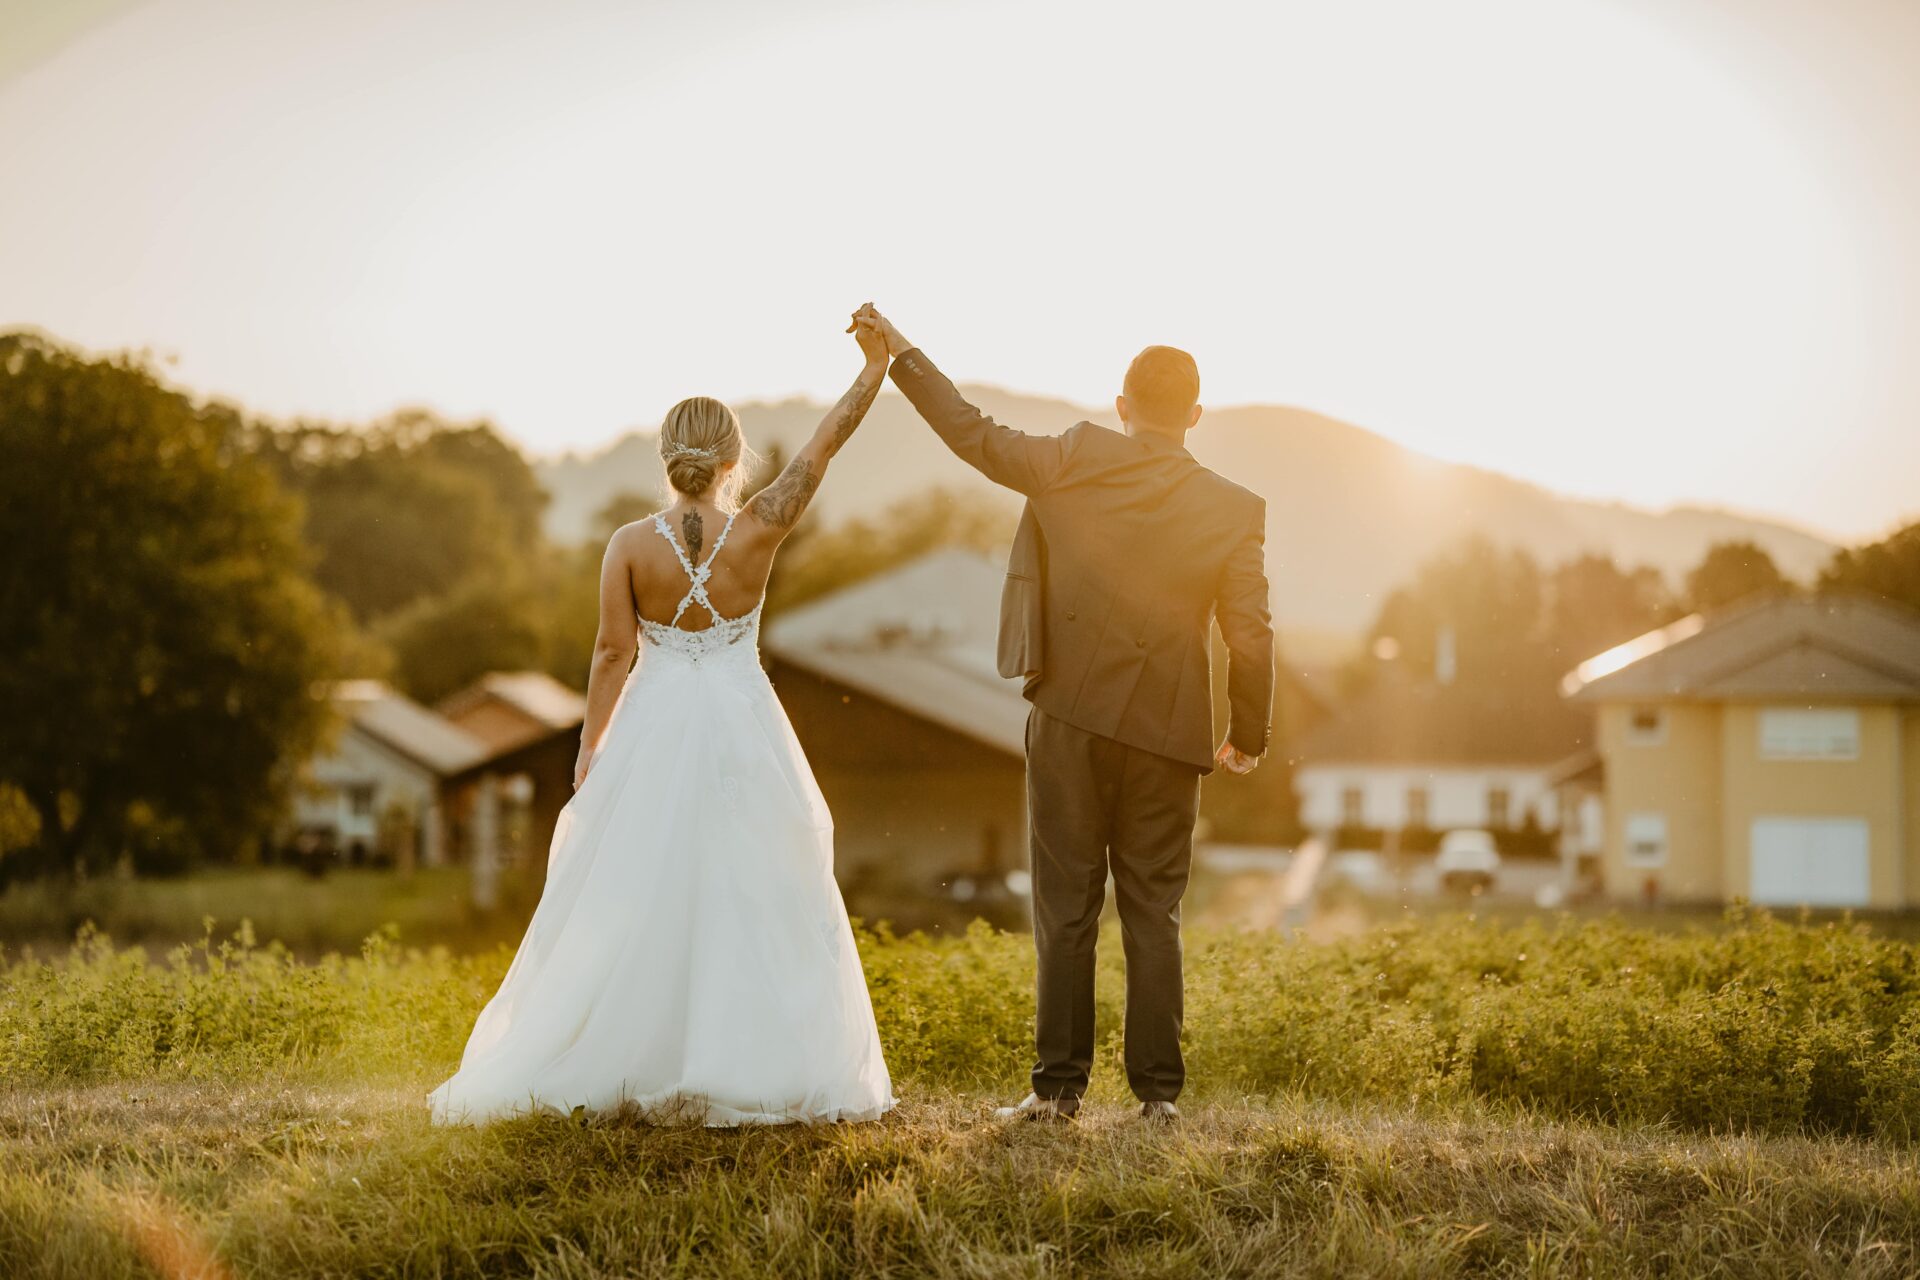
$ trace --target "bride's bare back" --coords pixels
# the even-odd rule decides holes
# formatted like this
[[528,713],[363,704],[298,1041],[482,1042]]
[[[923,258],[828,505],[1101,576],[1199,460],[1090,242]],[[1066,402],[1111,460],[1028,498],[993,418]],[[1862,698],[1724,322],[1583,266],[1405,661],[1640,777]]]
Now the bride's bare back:
[[[713,503],[682,499],[662,512],[625,527],[620,533],[630,536],[622,554],[634,615],[646,621],[697,632],[713,626],[713,614],[697,599],[690,601],[675,623],[675,615],[688,593],[688,576],[672,544],[660,535],[656,519],[665,526],[692,565],[710,567],[705,589],[715,608],[725,619],[740,618],[753,610],[763,597],[779,540],[755,535],[752,522],[745,511],[735,517],[729,533],[729,514]],[[726,544],[716,553],[714,546],[724,532]]]

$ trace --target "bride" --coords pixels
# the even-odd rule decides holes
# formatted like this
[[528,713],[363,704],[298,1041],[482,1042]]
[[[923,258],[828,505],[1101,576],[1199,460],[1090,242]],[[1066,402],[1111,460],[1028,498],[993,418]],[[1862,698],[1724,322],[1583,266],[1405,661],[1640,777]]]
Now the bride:
[[669,411],[659,435],[674,504],[613,534],[603,562],[599,619],[574,796],[555,826],[544,892],[502,985],[479,1016],[456,1074],[429,1095],[435,1122],[475,1121],[537,1109],[608,1108],[631,1102],[647,1114],[714,1125],[875,1119],[895,1105],[861,965],[832,870],[832,817],[758,658],[757,639],[763,594],[776,551],[807,507],[830,461],[869,411],[887,371],[886,344],[870,326],[854,326],[865,368],[789,465],[742,509],[738,501],[751,456],[733,411],[713,398],[686,399]]

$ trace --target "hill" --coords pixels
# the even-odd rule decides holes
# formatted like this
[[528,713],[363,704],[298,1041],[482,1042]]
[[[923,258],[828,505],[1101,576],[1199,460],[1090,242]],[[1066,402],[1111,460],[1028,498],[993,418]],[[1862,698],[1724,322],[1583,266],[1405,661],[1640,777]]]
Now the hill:
[[[1833,551],[1831,544],[1785,524],[1714,510],[1683,508],[1659,511],[1565,497],[1497,472],[1427,458],[1357,426],[1302,409],[1279,406],[1243,406],[1210,411],[1191,441],[1197,459],[1266,496],[1269,508],[1268,553],[1278,619],[1290,628],[1355,630],[1370,622],[1381,596],[1406,579],[1424,558],[1473,531],[1553,562],[1587,550],[1607,552],[1623,564],[1651,564],[1676,580],[1716,541],[1747,538],[1766,548],[1790,577],[1810,579]],[[870,511],[934,485],[1000,494],[950,455],[898,394],[883,394],[822,490],[815,507],[830,522]],[[553,498],[547,517],[550,534],[568,541],[587,536],[594,513],[620,490],[658,492],[663,481],[652,434],[634,431],[599,452],[541,461],[536,470]],[[967,394],[995,419],[1031,432],[1057,432],[1084,418],[1114,426],[1113,416],[1055,400],[969,385]],[[825,407],[806,399],[738,406],[749,439],[763,450],[776,443],[789,450],[815,426]]]

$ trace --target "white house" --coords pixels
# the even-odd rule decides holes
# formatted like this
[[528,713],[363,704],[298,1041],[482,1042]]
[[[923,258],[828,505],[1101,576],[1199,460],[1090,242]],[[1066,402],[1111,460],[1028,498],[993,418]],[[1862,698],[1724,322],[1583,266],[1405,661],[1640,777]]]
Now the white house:
[[1556,768],[1591,741],[1591,717],[1563,705],[1419,679],[1388,669],[1361,696],[1300,739],[1296,780],[1302,824],[1315,832],[1438,832],[1462,828],[1516,830],[1532,825],[1549,832],[1560,826]]
[[449,783],[484,762],[490,753],[484,742],[377,680],[350,680],[333,687],[330,699],[341,720],[333,745],[309,762],[303,786],[297,789],[291,818],[295,830],[327,837],[341,852],[385,852],[404,860],[415,850],[426,865],[437,865],[448,857]]

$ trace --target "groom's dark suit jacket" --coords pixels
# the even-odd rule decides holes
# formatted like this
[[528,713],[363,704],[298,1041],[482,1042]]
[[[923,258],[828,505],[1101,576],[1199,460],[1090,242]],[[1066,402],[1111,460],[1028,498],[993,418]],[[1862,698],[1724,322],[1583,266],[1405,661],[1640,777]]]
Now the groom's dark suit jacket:
[[999,665],[1002,675],[1024,679],[1026,697],[1048,715],[1089,732],[1210,771],[1214,753],[1209,651],[1211,625],[1217,617],[1228,649],[1229,739],[1241,751],[1258,757],[1267,749],[1275,667],[1263,549],[1266,504],[1259,496],[1200,465],[1172,438],[1146,434],[1130,436],[1084,421],[1059,436],[1030,435],[999,425],[970,404],[921,351],[902,353],[891,367],[898,388],[955,453],[990,479],[1028,497],[1009,562],[1000,622]]

